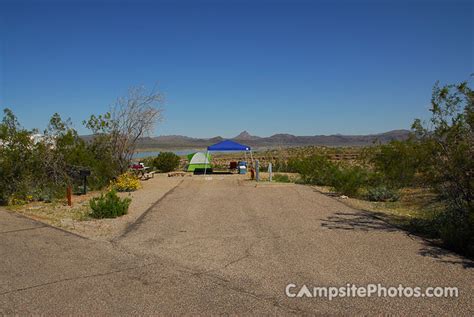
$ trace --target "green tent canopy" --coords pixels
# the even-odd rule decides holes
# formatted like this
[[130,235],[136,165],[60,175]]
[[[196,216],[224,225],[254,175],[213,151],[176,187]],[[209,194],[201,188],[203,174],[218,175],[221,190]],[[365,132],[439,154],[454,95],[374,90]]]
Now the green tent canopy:
[[211,158],[209,152],[206,156],[206,154],[202,152],[195,152],[197,153],[189,154],[188,156],[189,164],[187,170],[188,171],[193,172],[196,168],[205,169],[209,169],[211,168],[210,159]]

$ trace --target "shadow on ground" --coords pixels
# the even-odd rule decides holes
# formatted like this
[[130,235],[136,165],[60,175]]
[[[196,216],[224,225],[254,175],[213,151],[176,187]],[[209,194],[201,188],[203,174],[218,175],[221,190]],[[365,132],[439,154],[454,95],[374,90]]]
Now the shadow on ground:
[[428,243],[425,247],[421,248],[418,253],[423,256],[427,256],[435,259],[441,262],[451,264],[460,265],[465,268],[474,269],[474,261],[467,258],[462,258],[454,255],[453,257],[454,253],[441,247]]
[[[355,211],[353,212],[337,212],[333,215],[321,220],[321,226],[328,229],[335,230],[347,230],[370,231],[374,230],[387,232],[402,231],[410,235],[414,233],[411,227],[401,225],[406,219],[393,216],[389,218],[378,213],[366,211]],[[441,244],[436,242],[436,240],[427,238],[417,234],[420,239],[424,240],[424,246],[418,252],[418,254],[436,259],[438,261],[449,264],[460,265],[465,268],[474,268],[474,261],[470,259],[457,254],[452,251],[443,248]]]
[[393,226],[371,214],[367,212],[361,211],[354,212],[337,212],[333,215],[321,220],[322,222],[321,226],[329,229],[352,230],[359,230],[364,231],[379,230],[391,232],[397,230],[397,228]]

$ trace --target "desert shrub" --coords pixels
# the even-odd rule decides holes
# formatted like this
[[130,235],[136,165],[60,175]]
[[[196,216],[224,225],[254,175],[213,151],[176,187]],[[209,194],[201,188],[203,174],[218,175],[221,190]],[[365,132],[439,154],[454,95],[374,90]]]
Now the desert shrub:
[[327,157],[319,155],[314,155],[300,159],[290,160],[290,164],[300,175],[299,183],[326,186],[331,186],[338,193],[346,195],[355,196],[358,194],[360,188],[367,184],[369,177],[368,171],[361,167],[357,166],[346,166],[339,164],[332,163]]
[[383,182],[391,187],[402,187],[409,186],[414,184],[416,174],[422,169],[425,163],[424,147],[422,143],[412,138],[404,141],[393,141],[387,144],[382,145],[370,148],[371,149],[365,153],[368,155],[368,160],[378,174],[383,178]]
[[337,193],[342,194],[349,196],[357,196],[361,188],[366,184],[367,178],[367,172],[363,168],[356,166],[348,166],[346,167],[340,166],[332,171],[331,179],[329,183]]
[[325,156],[317,155],[313,155],[308,157],[300,159],[293,159],[289,161],[289,166],[300,174],[301,182],[306,184],[321,185],[332,185],[333,176],[337,169],[337,166],[328,160]]
[[11,205],[23,205],[33,200],[33,196],[29,195],[17,194],[13,194],[13,195],[9,197],[9,201],[8,204]]
[[289,175],[281,174],[274,174],[273,176],[273,180],[276,182],[286,183],[290,183],[291,181],[288,176]]
[[366,197],[368,200],[373,201],[385,202],[389,201],[391,202],[399,200],[399,195],[396,190],[390,188],[382,185],[383,186],[374,187],[370,187],[367,192]]
[[152,162],[153,166],[154,167],[158,170],[165,173],[170,172],[178,168],[180,161],[180,157],[174,153],[170,152],[161,152],[159,155],[154,158]]
[[130,198],[125,198],[121,199],[117,194],[115,190],[111,190],[105,194],[103,194],[99,197],[92,198],[89,203],[91,210],[90,216],[94,218],[115,218],[123,215],[127,213],[131,200]]
[[114,189],[120,192],[127,192],[134,191],[140,188],[141,187],[140,182],[137,176],[131,172],[127,172],[118,176],[115,181],[114,180],[111,184]]
[[431,102],[431,117],[428,123],[423,123],[420,119],[415,120],[413,126],[418,138],[422,140],[428,150],[427,161],[430,168],[424,171],[426,181],[438,192],[439,196],[448,206],[445,211],[439,215],[437,223],[439,235],[447,246],[458,251],[473,255],[474,231],[474,140],[474,93],[466,81],[457,85],[449,85],[441,86],[437,83],[434,87]]
[[31,132],[26,130],[21,127],[16,117],[10,109],[4,109],[4,116],[0,124],[0,203],[5,204],[13,199],[26,201],[26,197],[29,193],[29,188],[33,182],[37,179],[36,175],[39,171],[38,165],[40,161],[38,155],[35,155],[34,148],[35,148],[31,138]]
[[155,157],[151,156],[147,156],[149,157],[145,157],[140,160],[140,163],[142,163],[146,166],[148,166],[153,167],[154,165],[153,160],[154,162]]
[[456,251],[470,255],[474,255],[474,221],[465,210],[458,208],[455,206],[449,206],[448,209],[441,213],[436,217],[434,222],[438,235],[442,240],[445,246]]
[[[37,130],[30,131],[23,128],[11,110],[4,109],[4,115],[0,125],[0,194],[0,204],[13,203],[24,201],[29,201],[28,197],[32,196],[34,200],[50,200],[57,197],[63,197],[66,186],[77,186],[83,182],[78,172],[83,169],[91,170],[91,174],[88,178],[88,185],[91,190],[100,189],[108,185],[122,171],[126,170],[134,152],[137,139],[152,128],[154,121],[160,117],[160,109],[153,109],[153,104],[159,99],[159,95],[153,94],[143,100],[143,91],[134,90],[127,100],[132,101],[142,100],[144,102],[134,102],[115,108],[116,112],[98,117],[93,116],[84,124],[91,129],[94,135],[86,141],[78,135],[77,131],[73,129],[71,119],[63,120],[59,114],[53,114],[46,129],[40,137],[36,137]],[[121,133],[120,128],[127,129],[127,133]]]
[[107,137],[99,135],[94,137],[91,141],[87,143],[87,151],[91,152],[92,159],[87,163],[83,164],[91,168],[91,175],[88,179],[88,183],[92,189],[100,189],[108,185],[112,179],[120,175],[120,167],[114,156],[114,155],[109,145],[109,140]]
[[295,167],[293,164],[294,160],[291,160],[291,158],[288,162],[284,161],[277,160],[273,165],[273,170],[276,172],[285,172],[292,173],[297,172]]

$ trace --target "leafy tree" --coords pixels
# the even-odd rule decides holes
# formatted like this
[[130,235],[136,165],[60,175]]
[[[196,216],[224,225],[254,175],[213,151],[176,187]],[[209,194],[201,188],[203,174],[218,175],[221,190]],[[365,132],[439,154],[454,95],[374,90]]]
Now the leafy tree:
[[102,143],[100,147],[106,147],[112,154],[115,161],[114,164],[118,165],[119,170],[119,174],[125,172],[128,168],[136,148],[138,140],[152,131],[156,123],[162,119],[162,110],[160,106],[163,100],[162,95],[154,91],[148,92],[141,87],[134,87],[129,89],[128,95],[118,99],[110,112],[98,116],[92,115],[88,120],[83,122],[86,127],[91,130],[96,137],[101,136],[93,140]]
[[456,85],[448,85],[440,86],[438,82],[434,87],[430,107],[431,117],[427,124],[418,119],[414,121],[413,127],[418,137],[425,142],[426,146],[430,148],[429,164],[433,167],[426,172],[427,179],[444,199],[449,207],[439,220],[439,230],[442,237],[448,245],[461,251],[474,252],[474,205],[473,201],[474,195],[474,93],[466,81]]
[[26,196],[30,182],[33,178],[31,174],[32,166],[35,163],[32,154],[33,142],[31,136],[32,133],[21,127],[17,118],[9,108],[4,109],[4,116],[0,126],[0,180],[0,202],[5,204],[14,193],[22,192],[22,196]]
[[58,113],[54,113],[51,118],[47,128],[44,132],[44,139],[42,143],[43,167],[47,174],[50,181],[56,186],[61,186],[72,183],[71,167],[77,166],[90,165],[91,157],[87,151],[84,141],[79,136],[76,130],[72,128],[71,119],[63,120]]

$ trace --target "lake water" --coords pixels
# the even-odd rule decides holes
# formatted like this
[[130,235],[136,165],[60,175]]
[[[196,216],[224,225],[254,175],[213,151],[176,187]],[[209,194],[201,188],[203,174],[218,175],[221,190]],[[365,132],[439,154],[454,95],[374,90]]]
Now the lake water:
[[[161,151],[145,151],[143,152],[139,152],[135,153],[133,157],[134,159],[138,159],[157,156],[160,152]],[[206,152],[205,148],[200,150],[196,149],[186,149],[184,150],[174,150],[164,151],[167,152],[172,152],[180,156],[185,155],[186,155],[198,152]],[[245,153],[241,151],[226,151],[224,152],[214,151],[209,153],[211,153],[211,155],[217,153]]]
[[[134,154],[133,158],[138,158],[138,159],[142,158],[149,157],[157,156],[160,152],[161,151],[146,151],[144,152],[138,152]],[[193,149],[190,149],[186,150],[171,150],[167,152],[172,152],[180,156],[182,155],[186,155],[194,153],[199,151],[200,150]]]

